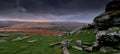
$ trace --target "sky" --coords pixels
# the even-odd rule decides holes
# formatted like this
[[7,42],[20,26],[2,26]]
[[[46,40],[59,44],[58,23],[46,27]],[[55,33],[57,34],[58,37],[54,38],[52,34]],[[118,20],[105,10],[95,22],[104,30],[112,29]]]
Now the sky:
[[94,18],[101,13],[105,11],[104,10],[106,5],[110,0],[0,0],[0,21],[30,21],[45,22],[80,22],[91,23]]

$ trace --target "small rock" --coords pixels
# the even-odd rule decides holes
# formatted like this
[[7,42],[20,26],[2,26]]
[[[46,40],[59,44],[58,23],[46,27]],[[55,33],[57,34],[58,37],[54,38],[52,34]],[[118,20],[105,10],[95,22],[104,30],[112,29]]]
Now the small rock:
[[33,43],[37,41],[39,40],[30,40],[26,42]]
[[109,47],[102,47],[101,46],[100,51],[105,53],[108,52],[114,51],[113,48]]
[[18,38],[11,40],[14,41],[19,41],[24,39],[20,37],[16,37]]
[[93,47],[86,47],[88,48],[84,48],[84,50],[91,52],[93,51]]
[[70,42],[71,44],[72,39],[65,39],[67,40],[63,40],[61,43],[62,46],[65,47],[70,47]]
[[16,37],[18,38],[11,40],[14,41],[20,41],[21,40],[30,38],[30,36],[25,36],[23,37]]
[[98,41],[94,42],[94,44],[90,47],[92,47],[92,51],[96,51],[100,50],[101,47],[102,46],[98,44]]
[[81,43],[83,44],[81,45],[92,46],[92,44],[87,42],[83,42],[85,43]]
[[96,35],[96,39],[97,39],[103,35],[107,34],[106,33],[105,31],[98,31]]
[[117,35],[117,32],[112,32],[114,33],[109,33],[106,35]]
[[76,42],[78,45],[82,45],[82,41],[81,40],[77,40]]
[[100,45],[96,42],[94,42],[93,46],[96,47]]
[[71,47],[81,51],[82,50],[84,49],[82,48],[77,46],[73,46]]
[[79,45],[80,47],[85,48],[89,47],[90,46],[83,45]]
[[53,46],[61,44],[61,42],[56,42],[58,43],[53,43],[49,45],[52,46]]
[[7,40],[3,40],[5,39],[1,40],[0,39],[0,43],[7,42]]
[[112,27],[107,30],[116,30],[120,29],[119,27]]
[[23,39],[27,39],[31,37],[30,36],[27,36],[23,37]]

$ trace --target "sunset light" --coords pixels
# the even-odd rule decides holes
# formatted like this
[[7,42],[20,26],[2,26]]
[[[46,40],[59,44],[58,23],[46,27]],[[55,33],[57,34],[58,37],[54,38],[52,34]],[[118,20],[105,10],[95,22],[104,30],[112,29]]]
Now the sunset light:
[[52,20],[17,20],[19,21],[30,22],[52,22]]

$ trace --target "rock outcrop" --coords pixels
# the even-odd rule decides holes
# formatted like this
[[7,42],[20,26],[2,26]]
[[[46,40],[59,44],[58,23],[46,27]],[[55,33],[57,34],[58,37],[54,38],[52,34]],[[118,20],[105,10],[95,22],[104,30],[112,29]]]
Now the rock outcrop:
[[105,30],[111,27],[117,27],[115,26],[120,27],[120,0],[114,0],[112,1],[111,2],[107,4],[105,12],[101,14],[94,19],[94,23],[96,27],[100,30]]
[[118,32],[113,32],[111,33],[105,34],[100,36],[98,39],[98,44],[102,45],[103,46],[107,46],[115,48],[113,47],[118,46],[120,45],[120,33]]
[[96,29],[95,36],[96,34],[96,41],[94,45],[93,46],[92,45],[93,49],[97,49],[96,48],[100,50],[102,47],[110,47],[114,49],[120,50],[120,0],[113,0],[109,2],[106,6],[105,12],[101,14],[94,19],[94,22],[93,22]]

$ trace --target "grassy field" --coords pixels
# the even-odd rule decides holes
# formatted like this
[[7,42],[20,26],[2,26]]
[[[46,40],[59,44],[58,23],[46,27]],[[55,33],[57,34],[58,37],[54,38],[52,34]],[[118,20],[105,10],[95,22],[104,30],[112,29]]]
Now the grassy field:
[[[31,38],[25,39],[21,41],[10,41],[13,39],[19,36],[12,36],[12,35],[9,37],[0,37],[0,39],[4,39],[8,40],[8,42],[2,43],[0,43],[0,54],[62,54],[62,50],[60,45],[54,46],[55,47],[50,47],[49,44],[61,41],[67,39],[73,39],[72,43],[71,44],[72,46],[76,45],[75,41],[78,40],[82,40],[83,42],[87,42],[93,44],[94,40],[95,42],[95,37],[93,33],[93,30],[84,30],[80,33],[76,34],[62,37],[54,36],[47,36],[43,35],[33,34],[29,35],[31,36]],[[84,51],[83,49],[83,51],[79,51],[75,49],[71,48],[69,48],[69,50],[70,54],[113,54],[110,52],[106,53],[98,52],[92,52],[92,53]],[[31,43],[26,42],[30,40],[38,40],[37,42]],[[8,33],[11,34],[15,34],[13,33]]]

